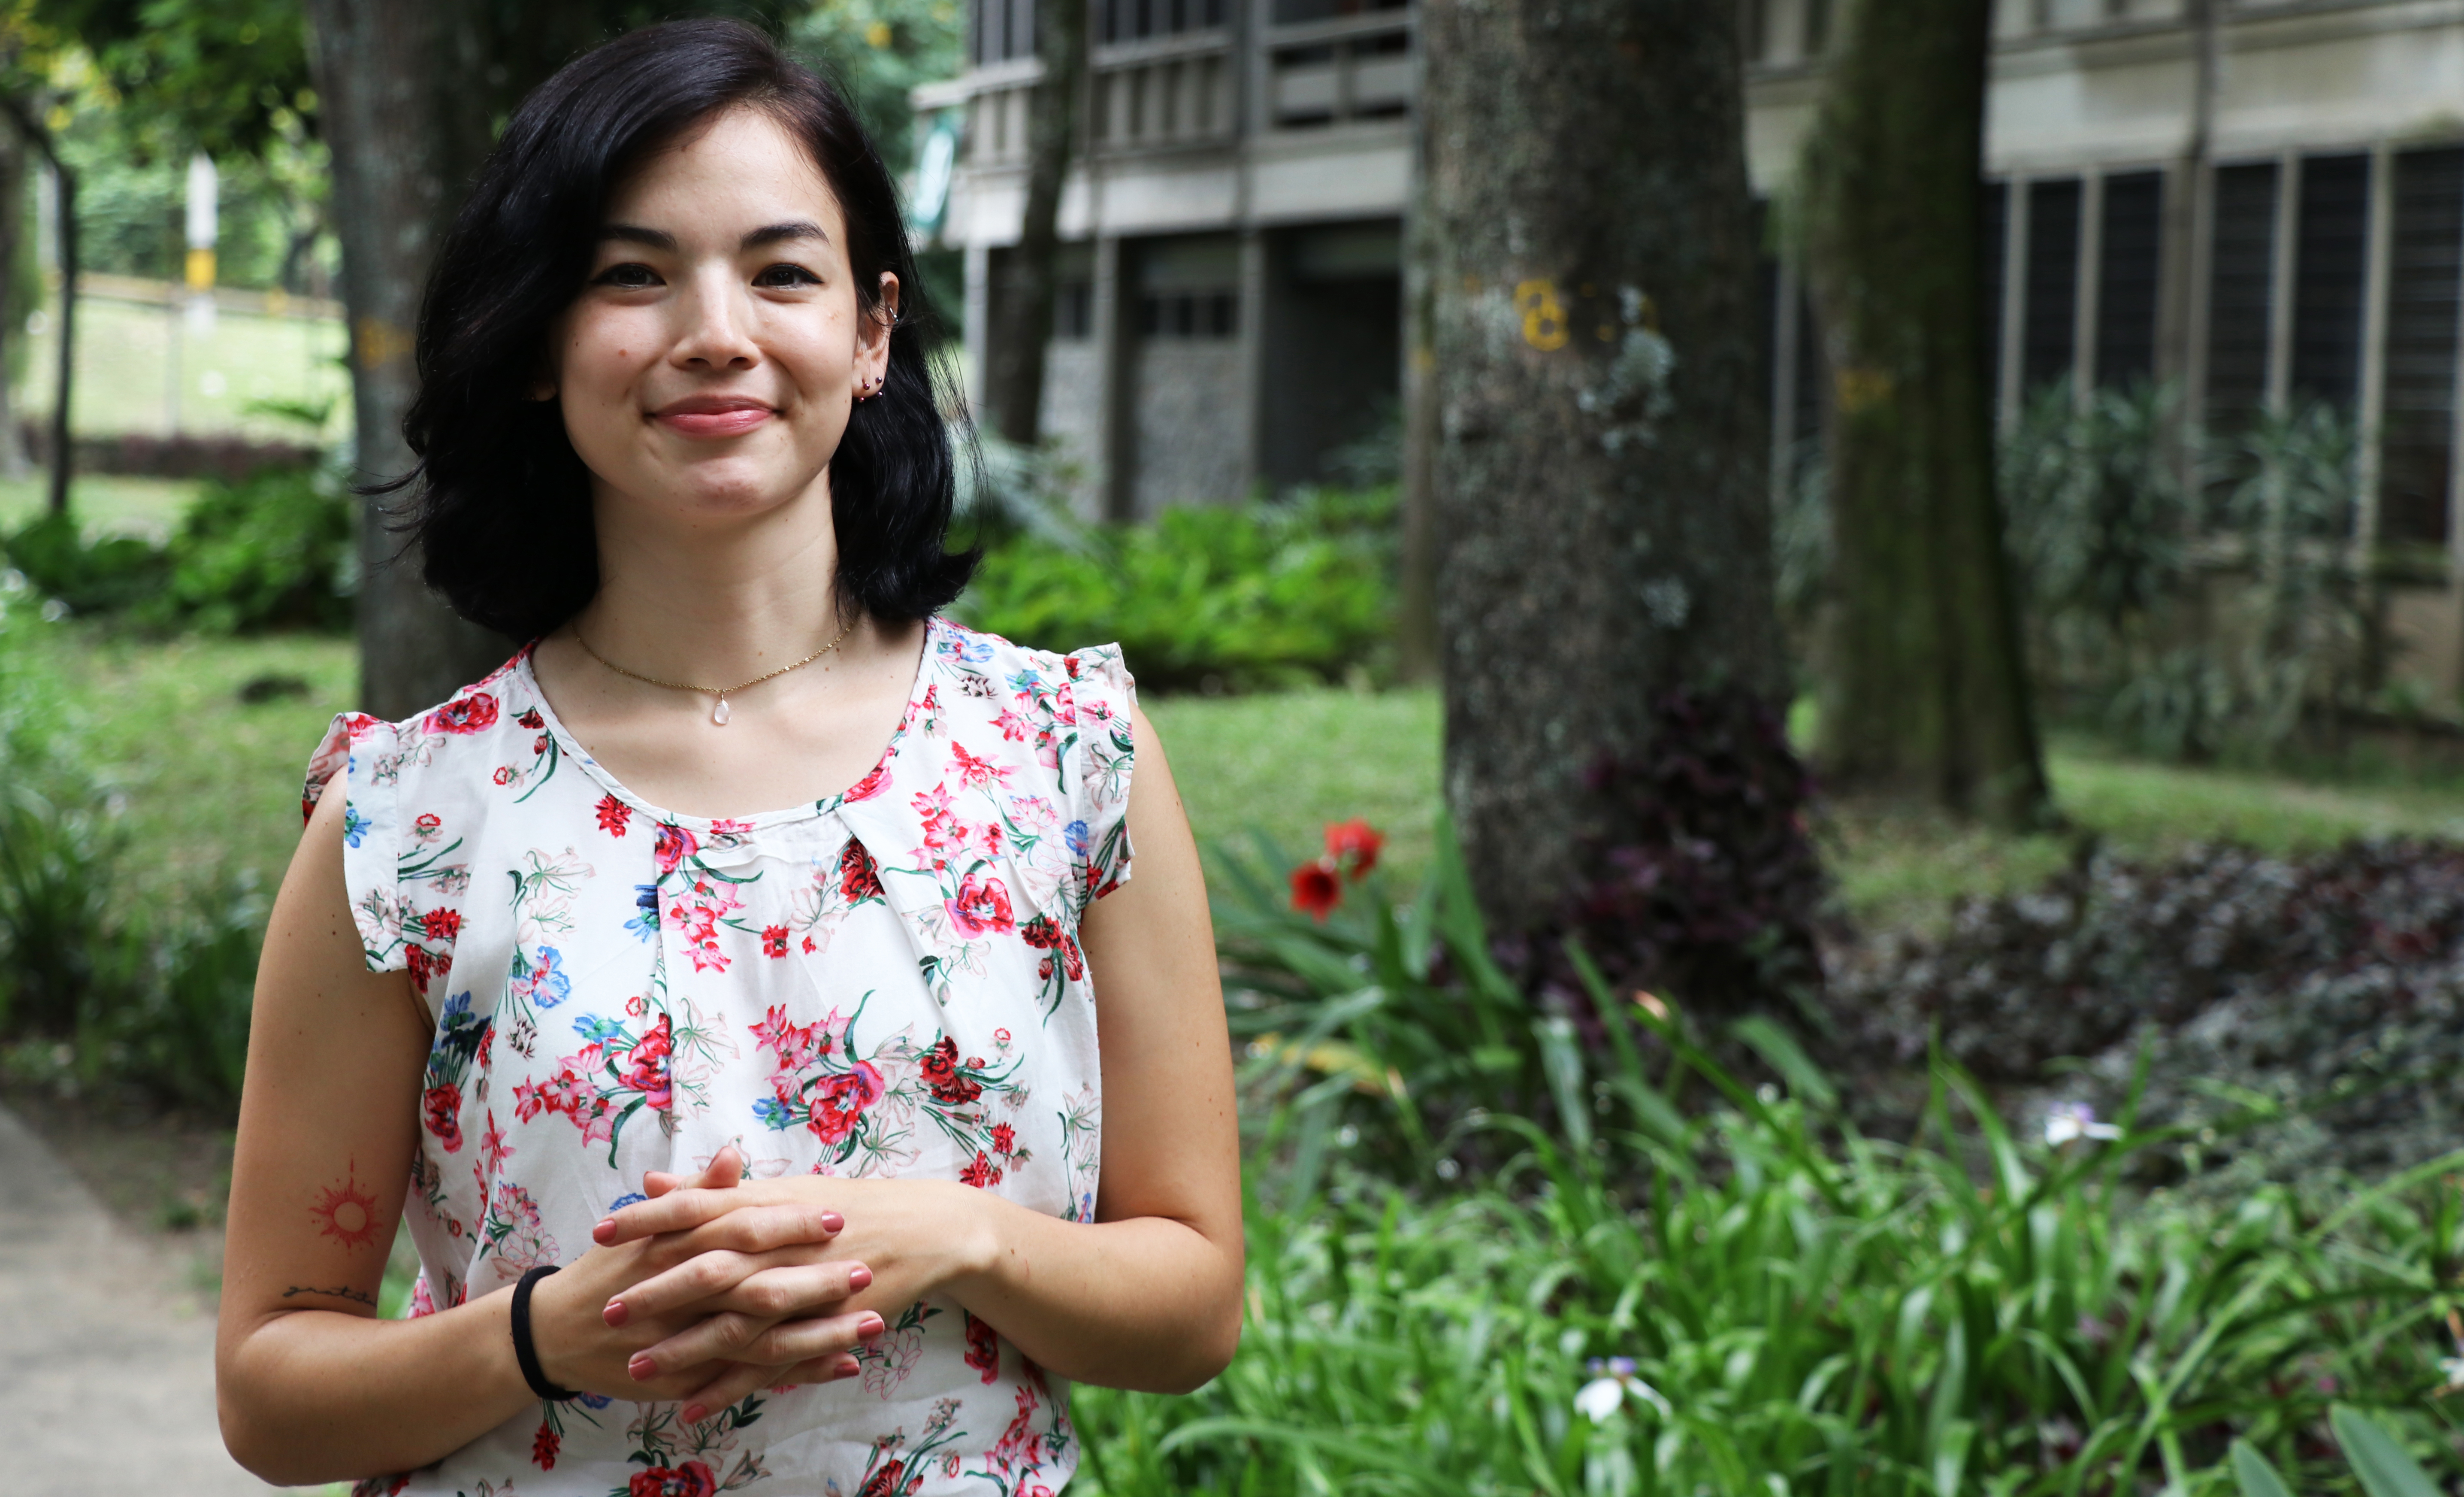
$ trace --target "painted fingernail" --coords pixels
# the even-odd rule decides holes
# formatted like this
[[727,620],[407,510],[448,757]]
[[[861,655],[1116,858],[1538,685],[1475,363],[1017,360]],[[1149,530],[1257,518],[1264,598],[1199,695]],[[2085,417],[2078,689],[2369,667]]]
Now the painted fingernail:
[[628,1362],[628,1374],[636,1380],[646,1380],[655,1376],[657,1371],[655,1361],[647,1355],[637,1355]]
[[859,1291],[869,1286],[874,1277],[867,1266],[857,1265],[850,1268],[848,1275],[849,1291]]
[[595,1241],[604,1246],[612,1241],[616,1232],[616,1224],[612,1218],[604,1219],[594,1225],[591,1235]]
[[836,1234],[844,1230],[845,1222],[843,1216],[835,1211],[825,1211],[821,1218],[821,1222],[825,1230],[832,1234]]
[[869,1341],[880,1336],[886,1329],[885,1321],[878,1313],[868,1312],[859,1322],[857,1332],[859,1339]]
[[687,1405],[682,1411],[682,1420],[688,1423],[698,1423],[706,1417],[708,1410],[702,1405],[696,1403]]
[[833,1369],[835,1376],[843,1378],[856,1376],[860,1370],[860,1365],[857,1359],[850,1355],[843,1355],[838,1360]]
[[620,1328],[626,1324],[629,1315],[628,1308],[620,1300],[612,1300],[603,1309],[603,1319],[609,1328]]

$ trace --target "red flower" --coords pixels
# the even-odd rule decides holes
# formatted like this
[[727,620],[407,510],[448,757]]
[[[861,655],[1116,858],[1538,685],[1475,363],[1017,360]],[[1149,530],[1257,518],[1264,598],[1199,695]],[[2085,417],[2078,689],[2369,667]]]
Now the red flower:
[[1082,949],[1072,936],[1064,936],[1059,949],[1065,963],[1066,976],[1071,980],[1078,980],[1085,976],[1085,968]]
[[[894,1459],[890,1461],[866,1482],[856,1497],[898,1497],[902,1490],[901,1483],[906,1464]],[[638,1490],[627,1497],[643,1497]]]
[[621,838],[627,834],[631,808],[611,793],[603,795],[596,806],[597,822],[600,828],[612,836]]
[[706,1463],[690,1459],[677,1467],[652,1466],[632,1475],[627,1489],[627,1497],[715,1497],[718,1487],[712,1468]]
[[851,838],[842,851],[839,867],[841,896],[850,904],[883,896],[884,892],[875,861],[860,842]]
[[979,1189],[1001,1183],[1003,1172],[1000,1169],[992,1166],[986,1154],[979,1150],[971,1164],[962,1169],[960,1178],[965,1183]]
[[425,934],[430,940],[451,941],[457,937],[462,919],[457,910],[442,908],[426,913],[421,923]]
[[1325,829],[1327,855],[1356,880],[1365,876],[1375,868],[1384,838],[1362,819],[1354,818],[1347,822],[1328,825]]
[[561,1436],[543,1420],[535,1436],[531,1460],[543,1470],[552,1470],[555,1466],[561,1445]]
[[491,726],[497,720],[498,707],[495,698],[483,692],[474,692],[465,696],[458,697],[433,710],[427,716],[424,725],[430,733],[456,734],[475,733]]
[[772,958],[783,958],[787,955],[789,932],[784,925],[772,925],[765,927],[762,933],[762,948],[765,955]]
[[963,878],[957,893],[945,902],[945,907],[961,933],[968,937],[1010,931],[1014,926],[1009,896],[1000,879],[971,871]]
[[462,1100],[459,1085],[448,1082],[427,1090],[423,1099],[426,1127],[440,1140],[447,1153],[458,1152],[463,1141],[458,1123],[458,1112]]
[[436,971],[436,962],[432,954],[415,941],[407,941],[405,945],[406,965],[409,976],[415,986],[424,990],[428,987]]
[[692,833],[673,824],[663,824],[658,827],[654,852],[654,865],[662,874],[674,870],[684,859],[697,852],[697,842]]
[[967,1312],[964,1325],[966,1347],[964,1358],[967,1365],[979,1371],[981,1382],[988,1385],[996,1381],[999,1375],[999,1342],[997,1333],[991,1326]]
[[1059,946],[1065,937],[1058,924],[1051,916],[1039,914],[1019,928],[1021,938],[1030,947],[1040,949],[1051,949]]
[[962,1106],[977,1100],[982,1090],[980,1085],[962,1074],[958,1067],[955,1041],[945,1035],[923,1057],[921,1069],[935,1099],[944,1105]]
[[847,802],[862,802],[879,794],[890,782],[890,773],[887,760],[879,763],[861,781],[845,794],[844,800]]
[[550,736],[545,733],[541,733],[537,736],[534,744],[534,754],[543,756],[549,752],[551,741]]
[[544,728],[544,718],[536,708],[526,710],[517,715],[517,722],[523,727],[534,730],[539,730]]
[[671,1107],[672,1097],[668,1062],[671,1051],[671,1028],[669,1015],[663,1014],[627,1054],[621,1079],[625,1087],[643,1092],[648,1105],[663,1112]]
[[512,765],[504,765],[497,768],[494,773],[494,782],[500,786],[510,783],[515,771]]
[[825,1143],[836,1143],[845,1138],[861,1120],[863,1112],[880,1100],[886,1090],[877,1069],[868,1062],[858,1062],[851,1072],[827,1077],[809,1105],[807,1127]]
[[1341,900],[1341,888],[1330,859],[1323,859],[1296,867],[1290,876],[1292,907],[1321,922],[1325,921]]
[[433,813],[423,813],[414,820],[414,833],[423,838],[432,837],[439,832],[442,821]]
[[991,1136],[995,1151],[1005,1156],[1014,1152],[1015,1134],[1011,1125],[1004,1123],[999,1123],[994,1125],[991,1131]]

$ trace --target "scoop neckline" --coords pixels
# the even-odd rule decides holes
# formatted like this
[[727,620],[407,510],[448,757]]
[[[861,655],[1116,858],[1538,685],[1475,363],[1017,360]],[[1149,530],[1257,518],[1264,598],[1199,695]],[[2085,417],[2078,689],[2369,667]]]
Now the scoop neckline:
[[901,749],[930,686],[945,622],[937,615],[927,617],[925,636],[913,685],[898,723],[880,755],[863,777],[834,794],[785,807],[744,816],[712,817],[689,815],[656,805],[627,787],[589,753],[562,722],[535,674],[534,660],[538,640],[522,649],[517,666],[519,680],[560,748],[593,781],[623,804],[659,823],[706,832],[724,826],[731,834],[756,831],[820,816],[844,806],[852,792],[885,773]]

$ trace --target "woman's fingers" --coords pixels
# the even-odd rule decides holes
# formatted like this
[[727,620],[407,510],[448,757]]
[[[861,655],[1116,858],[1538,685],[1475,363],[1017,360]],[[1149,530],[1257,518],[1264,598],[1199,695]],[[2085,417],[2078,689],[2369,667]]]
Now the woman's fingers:
[[[844,1228],[840,1213],[807,1201],[759,1200],[732,1186],[720,1188],[688,1184],[656,1198],[626,1206],[596,1224],[591,1237],[600,1245],[608,1246],[658,1235],[699,1230],[733,1215],[759,1212],[767,1220],[796,1223],[790,1233],[750,1247],[756,1251],[787,1241],[824,1242]],[[747,1247],[745,1240],[712,1241],[699,1245]]]
[[729,1251],[709,1252],[627,1289],[609,1301],[604,1316],[610,1327],[690,1308],[711,1310],[734,1310],[774,1320],[809,1313],[841,1301],[871,1285],[873,1275],[867,1266],[847,1262],[781,1266]]
[[878,1312],[867,1311],[780,1322],[729,1310],[715,1314],[635,1354],[629,1367],[638,1381],[716,1361],[757,1363],[774,1382],[780,1369],[847,1352],[882,1333],[884,1323]]
[[734,1145],[726,1145],[720,1149],[702,1172],[691,1177],[665,1171],[649,1171],[644,1176],[644,1194],[650,1199],[659,1199],[681,1187],[730,1189],[741,1183],[743,1170],[743,1156]]
[[686,1397],[681,1414],[686,1422],[698,1422],[721,1411],[753,1393],[765,1388],[776,1390],[802,1384],[824,1383],[856,1376],[860,1367],[855,1357],[844,1353],[805,1362],[790,1369],[754,1364],[733,1364],[704,1388]]

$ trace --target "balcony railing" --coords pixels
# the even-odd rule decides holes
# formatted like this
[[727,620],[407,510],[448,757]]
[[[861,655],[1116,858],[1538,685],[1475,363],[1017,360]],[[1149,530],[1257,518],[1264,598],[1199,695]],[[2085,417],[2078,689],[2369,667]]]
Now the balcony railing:
[[1088,137],[1100,151],[1221,143],[1235,134],[1237,72],[1231,33],[1220,28],[1098,47],[1092,55]]
[[1410,111],[1414,85],[1410,11],[1398,9],[1270,27],[1263,39],[1266,64],[1265,109],[1268,124],[1279,129],[1321,127],[1343,121],[1398,118]]

